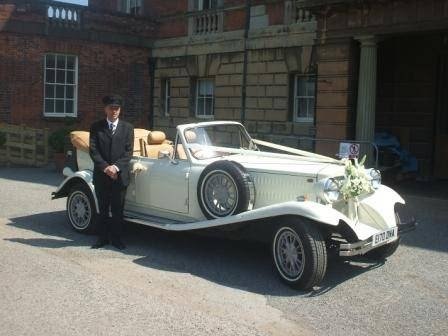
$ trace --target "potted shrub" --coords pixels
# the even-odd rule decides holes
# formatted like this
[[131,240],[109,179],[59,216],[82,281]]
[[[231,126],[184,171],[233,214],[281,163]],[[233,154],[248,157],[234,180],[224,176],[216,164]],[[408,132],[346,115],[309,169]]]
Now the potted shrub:
[[64,167],[65,163],[65,153],[64,151],[65,147],[66,139],[70,133],[71,129],[63,128],[55,131],[51,133],[48,139],[49,145],[53,151],[54,160],[57,171],[62,171]]

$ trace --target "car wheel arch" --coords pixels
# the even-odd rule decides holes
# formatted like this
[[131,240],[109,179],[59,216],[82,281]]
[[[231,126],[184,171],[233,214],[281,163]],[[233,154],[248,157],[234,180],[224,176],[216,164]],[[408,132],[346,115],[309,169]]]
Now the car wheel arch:
[[[325,240],[322,233],[321,225],[326,225],[317,223],[305,217],[295,216],[284,216],[282,221],[272,225],[271,246],[271,250],[272,256],[277,273],[285,283],[292,287],[304,290],[308,290],[321,282],[325,275],[327,266],[327,259],[328,259]],[[293,234],[300,243],[301,269],[299,273],[293,276],[285,274],[285,265],[280,256],[287,258],[284,253],[278,253],[281,246],[281,236],[285,234],[289,235]]]
[[99,213],[99,206],[97,198],[95,192],[93,184],[90,183],[80,176],[73,176],[65,181],[65,183],[54,193],[53,194],[53,199],[56,199],[65,197],[69,196],[70,192],[76,185],[80,185],[84,186],[90,190],[90,191],[95,203],[96,212]]

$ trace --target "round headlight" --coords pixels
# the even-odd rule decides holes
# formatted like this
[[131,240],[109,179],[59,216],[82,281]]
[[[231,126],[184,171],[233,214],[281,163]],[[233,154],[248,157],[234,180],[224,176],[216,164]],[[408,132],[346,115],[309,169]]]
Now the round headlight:
[[371,169],[370,172],[371,182],[372,186],[374,189],[378,189],[380,187],[381,183],[381,175],[380,171],[379,171],[375,169]]
[[331,178],[330,178],[325,182],[324,187],[324,194],[328,202],[333,202],[337,201],[340,197],[339,185],[335,179]]

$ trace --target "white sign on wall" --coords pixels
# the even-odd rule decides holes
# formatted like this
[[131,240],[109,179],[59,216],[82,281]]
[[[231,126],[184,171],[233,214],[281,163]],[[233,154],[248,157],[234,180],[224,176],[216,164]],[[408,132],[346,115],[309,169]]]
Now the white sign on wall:
[[348,158],[350,159],[359,158],[360,144],[354,143],[347,143],[341,142],[339,148],[339,157],[342,158]]

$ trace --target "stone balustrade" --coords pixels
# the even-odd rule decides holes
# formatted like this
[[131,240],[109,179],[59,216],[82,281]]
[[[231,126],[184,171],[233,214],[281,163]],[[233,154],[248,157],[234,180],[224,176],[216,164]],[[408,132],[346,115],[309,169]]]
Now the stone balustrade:
[[50,24],[53,25],[70,28],[79,28],[81,25],[82,14],[84,7],[60,2],[53,1],[47,5],[47,19]]
[[219,10],[210,10],[208,11],[201,11],[193,14],[190,18],[190,35],[205,35],[217,33],[222,32],[223,22],[223,12]]

